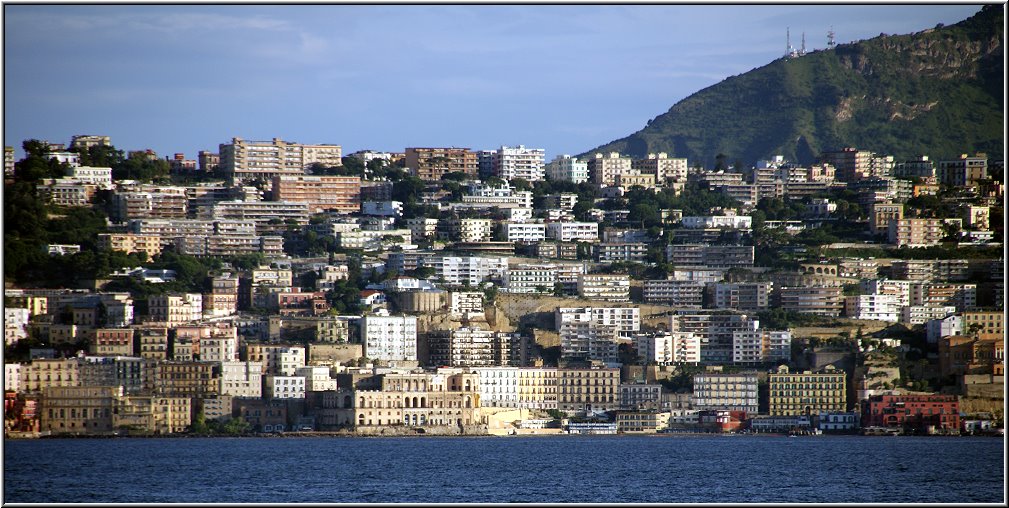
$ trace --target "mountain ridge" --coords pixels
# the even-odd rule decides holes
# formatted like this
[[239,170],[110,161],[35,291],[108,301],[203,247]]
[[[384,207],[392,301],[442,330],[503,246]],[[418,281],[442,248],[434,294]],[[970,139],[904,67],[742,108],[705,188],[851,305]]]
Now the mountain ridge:
[[648,122],[643,129],[578,155],[582,158],[598,153],[618,152],[638,158],[660,151],[711,167],[717,154],[749,164],[779,154],[804,164],[813,162],[820,152],[852,146],[905,159],[924,154],[936,159],[981,151],[1000,159],[1004,152],[1004,5],[984,5],[977,14],[954,25],[936,27],[905,35],[884,35],[794,57],[783,57],[695,92]]

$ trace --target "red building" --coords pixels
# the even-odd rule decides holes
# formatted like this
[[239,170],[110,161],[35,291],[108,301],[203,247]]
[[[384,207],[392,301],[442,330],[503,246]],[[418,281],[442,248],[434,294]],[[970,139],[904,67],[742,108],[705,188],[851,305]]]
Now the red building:
[[5,392],[4,409],[4,418],[5,430],[19,432],[39,432],[39,422],[37,412],[37,405],[38,401],[34,398],[27,398],[22,394],[18,394],[14,392]]
[[874,427],[895,427],[910,428],[925,433],[936,431],[947,432],[958,432],[960,427],[959,404],[958,395],[949,395],[928,394],[924,395],[876,395],[863,402],[862,419],[863,426]]

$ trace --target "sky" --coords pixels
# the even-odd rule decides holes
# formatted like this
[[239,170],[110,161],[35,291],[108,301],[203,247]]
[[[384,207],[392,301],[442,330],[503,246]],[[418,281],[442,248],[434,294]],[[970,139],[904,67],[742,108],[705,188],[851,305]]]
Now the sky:
[[796,48],[804,31],[807,50],[826,48],[828,30],[833,29],[837,43],[912,32],[960,21],[976,13],[981,5],[794,5],[25,5],[3,5],[4,145],[16,147],[20,159],[22,140],[35,138],[68,144],[75,134],[109,135],[116,148],[127,150],[153,149],[162,157],[179,152],[194,160],[199,150],[215,151],[233,138],[340,144],[345,154],[360,150],[401,151],[407,147],[465,147],[478,150],[520,145],[545,149],[548,161],[558,154],[578,154],[630,134],[692,93],[773,61],[785,54],[787,29]]

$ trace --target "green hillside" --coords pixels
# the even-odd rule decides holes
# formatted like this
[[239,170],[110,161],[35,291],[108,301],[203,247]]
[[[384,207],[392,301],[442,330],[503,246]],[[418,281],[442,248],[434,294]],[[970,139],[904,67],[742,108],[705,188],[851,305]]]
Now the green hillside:
[[882,36],[792,58],[783,58],[697,92],[678,103],[636,133],[586,152],[580,156],[616,151],[636,158],[660,151],[711,167],[717,154],[724,154],[728,162],[740,160],[748,164],[778,154],[802,163],[811,163],[820,152],[850,146],[903,158],[927,153],[934,160],[980,151],[1001,159],[1004,151],[1004,122],[1003,5],[987,5],[971,18],[951,26],[930,29],[910,35]]

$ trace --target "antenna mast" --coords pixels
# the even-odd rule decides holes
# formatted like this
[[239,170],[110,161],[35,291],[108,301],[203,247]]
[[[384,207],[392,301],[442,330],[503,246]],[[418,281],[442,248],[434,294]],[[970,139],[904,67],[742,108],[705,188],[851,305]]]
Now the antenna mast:
[[805,36],[804,32],[802,32],[801,45],[800,55],[805,55],[806,51],[805,44]]
[[828,39],[827,45],[828,49],[833,49],[835,46],[835,34],[833,30],[832,25],[827,33]]

